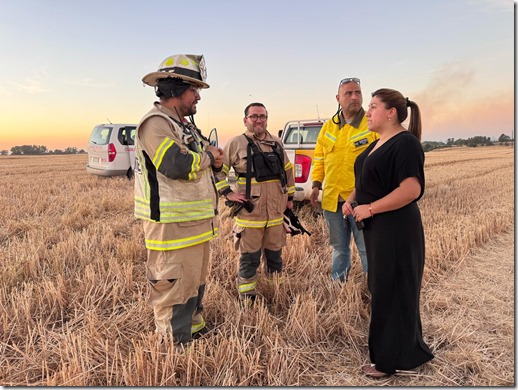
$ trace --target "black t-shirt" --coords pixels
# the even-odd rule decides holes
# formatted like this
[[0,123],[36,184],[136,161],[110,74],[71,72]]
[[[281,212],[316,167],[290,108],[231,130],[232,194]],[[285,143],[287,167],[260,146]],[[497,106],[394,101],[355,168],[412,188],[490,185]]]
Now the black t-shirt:
[[356,199],[359,204],[368,204],[386,196],[399,186],[402,181],[410,177],[417,177],[421,185],[421,192],[414,202],[420,199],[424,192],[425,185],[424,166],[424,152],[419,141],[414,135],[406,131],[397,134],[382,145],[370,155],[368,155],[380,140],[375,141],[363,152],[358,156],[355,162],[355,177]]

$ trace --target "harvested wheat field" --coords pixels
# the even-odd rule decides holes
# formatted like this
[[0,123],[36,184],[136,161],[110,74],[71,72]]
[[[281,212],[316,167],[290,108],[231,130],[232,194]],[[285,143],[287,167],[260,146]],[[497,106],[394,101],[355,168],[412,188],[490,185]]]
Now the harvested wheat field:
[[7,386],[373,386],[513,386],[515,382],[514,361],[514,151],[512,147],[494,147],[436,150],[426,154],[427,188],[420,204],[428,243],[421,306],[424,337],[437,358],[414,371],[379,380],[365,378],[359,368],[368,361],[369,295],[356,251],[350,281],[342,286],[330,280],[331,251],[327,244],[326,227],[322,218],[314,218],[307,205],[299,211],[299,216],[313,235],[289,237],[284,254],[286,283],[270,287],[262,278],[258,284],[263,298],[251,309],[243,312],[238,303],[235,282],[238,255],[232,249],[228,211],[221,201],[220,237],[213,241],[213,254],[204,307],[210,331],[192,343],[187,353],[161,355],[154,331],[152,308],[146,305],[145,252],[141,224],[133,216],[133,183],[124,177],[104,178],[86,174],[86,155],[0,157],[0,271],[2,278],[0,293],[0,385]]

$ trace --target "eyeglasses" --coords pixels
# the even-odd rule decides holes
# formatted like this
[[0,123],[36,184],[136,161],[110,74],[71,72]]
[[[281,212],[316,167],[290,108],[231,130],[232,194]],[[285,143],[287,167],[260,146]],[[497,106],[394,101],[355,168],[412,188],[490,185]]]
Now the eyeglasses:
[[360,85],[360,79],[358,78],[352,77],[350,78],[345,78],[341,80],[339,85],[341,86],[342,85],[350,82],[354,82]]
[[257,115],[253,114],[255,115],[250,115],[246,117],[250,119],[254,122],[256,122],[259,118],[261,121],[265,121],[269,118],[268,117],[267,115]]

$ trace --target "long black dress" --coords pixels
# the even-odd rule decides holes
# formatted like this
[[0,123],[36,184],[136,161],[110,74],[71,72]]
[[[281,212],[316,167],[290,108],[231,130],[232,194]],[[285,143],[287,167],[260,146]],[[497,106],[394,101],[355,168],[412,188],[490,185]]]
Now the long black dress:
[[373,142],[355,161],[356,191],[356,199],[359,204],[368,204],[382,198],[397,188],[402,181],[409,177],[417,177],[421,185],[421,193],[415,201],[397,210],[378,214],[371,218],[365,219],[363,232],[366,245],[368,264],[368,284],[371,295],[371,319],[369,331],[369,350],[371,362],[375,364],[377,370],[390,374],[397,370],[410,370],[432,359],[434,356],[423,340],[419,306],[420,293],[425,254],[425,242],[420,212],[416,202],[423,194],[425,185],[424,170],[424,152],[418,139],[411,133],[404,131],[394,136],[369,155],[378,141]]

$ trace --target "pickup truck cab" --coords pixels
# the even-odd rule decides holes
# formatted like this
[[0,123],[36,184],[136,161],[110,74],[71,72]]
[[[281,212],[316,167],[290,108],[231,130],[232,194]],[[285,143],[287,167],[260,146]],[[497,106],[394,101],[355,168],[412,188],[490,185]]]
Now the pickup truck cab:
[[[285,124],[284,129],[278,132],[290,161],[294,164],[295,182],[296,191],[294,195],[294,201],[299,202],[309,201],[312,190],[311,186],[312,182],[311,172],[313,167],[313,161],[316,143],[318,136],[323,125],[328,119],[310,119],[306,120],[297,120],[289,121]],[[321,202],[322,190],[320,192],[318,201]]]
[[95,126],[90,137],[88,147],[88,162],[86,167],[88,173],[104,176],[129,175],[134,165],[135,157],[135,150],[134,141],[137,124],[109,124],[100,124]]

